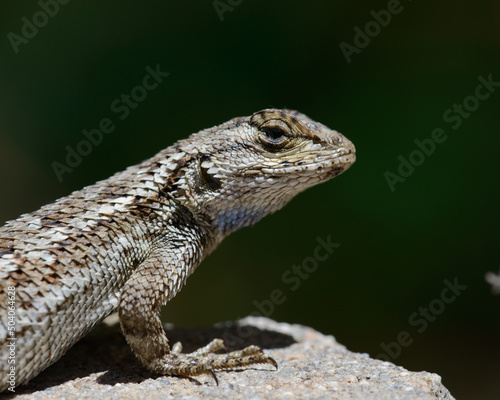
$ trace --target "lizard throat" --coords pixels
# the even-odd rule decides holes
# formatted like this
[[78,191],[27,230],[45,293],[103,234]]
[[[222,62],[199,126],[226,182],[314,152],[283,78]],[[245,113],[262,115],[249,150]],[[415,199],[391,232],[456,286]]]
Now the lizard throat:
[[217,214],[212,223],[218,230],[221,234],[225,235],[244,227],[253,225],[256,223],[268,213],[265,210],[258,207],[251,207],[239,206],[237,207],[229,208],[221,211]]

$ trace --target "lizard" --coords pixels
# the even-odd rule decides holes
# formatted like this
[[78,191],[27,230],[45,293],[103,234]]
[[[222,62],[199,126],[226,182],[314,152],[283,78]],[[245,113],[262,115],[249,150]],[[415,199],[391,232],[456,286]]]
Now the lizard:
[[182,353],[181,343],[170,346],[160,319],[160,309],[180,291],[189,276],[206,256],[230,233],[250,225],[281,208],[297,194],[310,187],[333,178],[348,169],[355,162],[355,147],[346,137],[299,112],[286,109],[265,109],[246,117],[238,117],[180,140],[147,160],[94,184],[6,223],[0,230],[0,391],[11,390],[27,382],[56,361],[74,344],[107,316],[117,310],[122,331],[133,353],[148,370],[157,374],[192,378],[204,374],[211,376],[218,382],[214,371],[241,368],[256,364],[270,364],[277,368],[277,362],[256,345],[224,354],[224,340],[216,339],[193,353]]

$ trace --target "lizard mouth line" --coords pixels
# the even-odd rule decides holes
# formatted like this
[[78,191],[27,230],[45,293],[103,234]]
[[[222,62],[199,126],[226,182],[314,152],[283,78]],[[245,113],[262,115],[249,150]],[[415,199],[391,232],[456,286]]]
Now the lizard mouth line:
[[333,161],[329,171],[326,172],[325,177],[329,179],[338,175],[342,173],[352,166],[356,158],[355,153],[349,151],[349,153],[335,157]]
[[355,162],[356,156],[352,151],[349,151],[349,152],[345,154],[339,155],[338,156],[333,158],[333,165],[346,164],[352,164]]

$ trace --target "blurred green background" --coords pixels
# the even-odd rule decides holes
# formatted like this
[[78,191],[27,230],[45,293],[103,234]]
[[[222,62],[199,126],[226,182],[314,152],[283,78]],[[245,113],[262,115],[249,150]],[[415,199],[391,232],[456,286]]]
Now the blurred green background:
[[[247,315],[276,288],[284,291],[287,300],[269,316],[279,321],[309,325],[336,338],[351,350],[377,356],[405,330],[413,340],[392,361],[409,369],[437,372],[455,397],[462,399],[498,399],[500,366],[500,298],[492,295],[483,275],[488,271],[499,272],[499,161],[500,88],[492,87],[488,100],[466,100],[474,109],[455,131],[442,114],[475,93],[479,75],[500,83],[500,4],[484,1],[402,1],[388,24],[376,34],[377,24],[369,24],[373,38],[347,60],[339,44],[354,45],[355,28],[364,29],[378,11],[387,9],[388,1],[223,1],[69,2],[45,21],[37,1],[3,2],[0,6],[0,224],[148,158],[188,134],[267,107],[294,108],[345,134],[357,146],[357,164],[337,179],[304,192],[280,212],[229,237],[200,267],[181,294],[166,307],[164,319],[182,326],[206,325]],[[64,162],[68,146],[75,148],[83,138],[81,130],[96,128],[103,117],[111,118],[116,127],[60,184],[51,166],[54,161]],[[293,293],[280,275],[314,253],[317,237],[328,237],[342,245]],[[147,66],[156,67],[171,74],[121,121],[109,104],[141,83]],[[427,139],[439,127],[448,136],[404,182],[396,183],[392,192],[384,174],[398,173],[399,155],[406,159],[417,148],[414,141]],[[445,280],[455,281],[467,287],[419,333],[409,317],[421,307],[438,306]],[[19,42],[25,18],[43,25],[33,37]]]

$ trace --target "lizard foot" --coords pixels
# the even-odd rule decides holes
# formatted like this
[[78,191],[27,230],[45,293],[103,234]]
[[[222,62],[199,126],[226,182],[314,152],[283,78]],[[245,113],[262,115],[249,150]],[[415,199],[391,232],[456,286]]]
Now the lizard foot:
[[214,371],[241,368],[255,364],[272,364],[277,370],[278,366],[274,359],[266,354],[257,346],[252,345],[243,349],[224,354],[214,354],[214,352],[225,349],[224,342],[220,339],[215,339],[207,345],[191,353],[181,354],[182,346],[178,341],[173,347],[171,352],[158,359],[151,361],[147,367],[155,373],[185,377],[190,377],[205,374],[210,375],[218,386],[218,380]]

